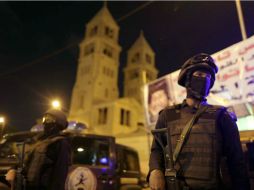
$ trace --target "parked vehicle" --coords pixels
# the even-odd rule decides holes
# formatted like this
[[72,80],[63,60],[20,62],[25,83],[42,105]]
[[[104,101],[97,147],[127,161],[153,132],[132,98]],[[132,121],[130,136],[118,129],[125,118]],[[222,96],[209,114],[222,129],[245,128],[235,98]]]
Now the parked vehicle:
[[[66,188],[70,190],[126,190],[140,190],[147,185],[144,176],[141,175],[138,154],[134,149],[115,143],[115,137],[87,134],[76,132],[69,132],[67,131],[62,134],[67,137],[71,144],[72,150],[72,161],[73,163],[70,169],[66,182]],[[31,139],[39,132],[21,132],[19,133],[9,134],[4,137],[0,143],[0,181],[6,183],[4,176],[9,169],[18,165],[21,156],[22,142],[26,142],[25,149],[26,155],[29,151],[29,147],[34,143]]]

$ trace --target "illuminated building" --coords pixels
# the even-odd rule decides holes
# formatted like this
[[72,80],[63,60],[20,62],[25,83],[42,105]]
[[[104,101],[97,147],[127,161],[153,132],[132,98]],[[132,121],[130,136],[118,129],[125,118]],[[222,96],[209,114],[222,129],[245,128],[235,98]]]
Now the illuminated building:
[[142,88],[145,83],[156,79],[158,71],[155,67],[155,54],[145,38],[142,31],[140,35],[128,52],[127,59],[127,65],[124,70],[124,97],[119,98],[119,92],[117,84],[118,80],[119,59],[121,48],[118,43],[119,31],[119,27],[105,5],[86,25],[85,39],[80,44],[80,50],[79,54],[78,67],[75,84],[73,88],[69,116],[69,120],[74,120],[85,123],[88,127],[87,131],[89,133],[115,136],[117,142],[133,147],[139,152],[142,170],[147,172],[149,151],[148,146],[147,134],[145,130],[145,118],[143,102]]

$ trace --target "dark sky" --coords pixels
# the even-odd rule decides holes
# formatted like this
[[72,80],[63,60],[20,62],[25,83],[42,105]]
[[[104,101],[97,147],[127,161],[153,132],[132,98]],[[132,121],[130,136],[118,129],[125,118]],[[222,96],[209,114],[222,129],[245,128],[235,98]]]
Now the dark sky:
[[[84,38],[85,24],[101,9],[103,2],[78,1],[74,2],[51,2],[47,1],[41,2],[25,2],[0,2],[0,84],[1,88],[0,103],[0,113],[7,117],[9,127],[15,127],[19,130],[28,130],[49,106],[50,100],[55,97],[59,97],[65,108],[69,108],[72,89],[75,79],[78,55],[78,43]],[[120,37],[119,42],[122,47],[119,75],[119,88],[122,92],[123,68],[126,64],[126,52],[139,36],[140,30],[144,31],[145,36],[156,53],[156,66],[159,70],[159,77],[180,68],[185,60],[196,53],[203,52],[212,54],[242,40],[235,3],[234,1],[219,2],[215,1],[209,2],[198,1],[194,2],[164,2],[153,2],[138,12],[118,22],[120,29]],[[127,14],[138,7],[147,2],[121,1],[123,2],[109,1],[108,6],[111,13],[116,20]],[[248,38],[254,34],[254,2],[245,1],[242,5]]]

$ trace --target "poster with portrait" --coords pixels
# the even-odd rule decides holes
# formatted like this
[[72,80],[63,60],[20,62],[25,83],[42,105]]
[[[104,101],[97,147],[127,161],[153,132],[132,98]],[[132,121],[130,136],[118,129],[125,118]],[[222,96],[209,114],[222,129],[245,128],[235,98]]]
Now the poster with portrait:
[[171,105],[173,101],[170,92],[170,76],[168,75],[156,80],[151,83],[150,83],[144,87],[145,97],[145,107],[146,115],[148,119],[147,122],[149,126],[155,124],[157,120],[159,112],[164,108],[169,105]]

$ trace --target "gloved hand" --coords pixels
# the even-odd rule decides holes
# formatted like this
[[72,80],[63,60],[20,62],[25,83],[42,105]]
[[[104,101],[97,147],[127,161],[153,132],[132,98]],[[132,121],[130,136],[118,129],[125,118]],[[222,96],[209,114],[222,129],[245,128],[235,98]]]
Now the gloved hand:
[[16,174],[16,170],[12,169],[10,169],[5,176],[7,177],[5,177],[7,181],[12,182],[10,181],[14,181]]
[[149,181],[149,185],[151,190],[165,190],[165,180],[163,172],[160,170],[157,169],[153,170],[150,174]]
[[14,189],[14,185],[16,174],[16,170],[12,169],[10,169],[5,176],[5,179],[10,183],[11,187],[12,190]]

